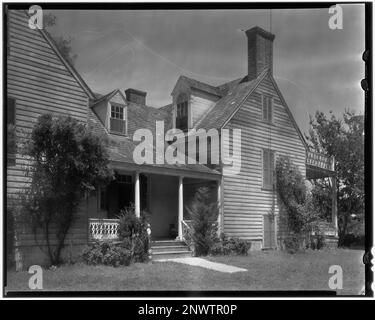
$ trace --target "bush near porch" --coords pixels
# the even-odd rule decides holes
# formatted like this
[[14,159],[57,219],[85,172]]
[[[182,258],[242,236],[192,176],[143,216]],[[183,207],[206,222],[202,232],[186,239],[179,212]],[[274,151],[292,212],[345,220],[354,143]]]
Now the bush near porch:
[[147,262],[149,259],[149,236],[148,231],[149,227],[148,218],[148,213],[144,211],[141,212],[141,216],[139,219],[135,214],[135,208],[133,203],[129,206],[121,210],[118,217],[119,221],[118,233],[119,239],[118,241],[109,240],[105,241],[96,241],[86,247],[83,251],[81,256],[84,262],[89,265],[104,265],[116,267],[121,266],[127,266],[135,262]]

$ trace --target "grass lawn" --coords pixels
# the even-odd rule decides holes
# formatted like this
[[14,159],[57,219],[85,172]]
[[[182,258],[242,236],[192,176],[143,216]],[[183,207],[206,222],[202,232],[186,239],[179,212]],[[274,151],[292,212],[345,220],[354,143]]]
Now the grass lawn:
[[[126,267],[88,266],[80,263],[62,266],[54,270],[43,270],[43,289],[49,291],[58,290],[71,291],[119,290],[123,291],[140,290],[175,290],[179,291],[208,290],[328,290],[328,280],[331,275],[327,272],[331,265],[341,265],[343,272],[343,289],[338,291],[339,294],[358,294],[364,285],[364,266],[362,262],[363,250],[335,250],[307,251],[292,255],[282,251],[268,251],[252,252],[247,256],[230,256],[210,257],[206,258],[212,261],[224,263],[244,268],[249,271],[230,274],[172,262],[153,262],[146,264],[139,263]],[[28,280],[31,275],[26,272],[20,272],[8,271],[6,291],[23,291],[28,290]]]

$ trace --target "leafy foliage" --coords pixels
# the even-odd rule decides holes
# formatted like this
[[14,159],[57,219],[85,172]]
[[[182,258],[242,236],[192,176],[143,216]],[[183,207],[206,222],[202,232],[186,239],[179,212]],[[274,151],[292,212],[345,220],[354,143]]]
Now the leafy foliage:
[[[310,119],[310,128],[308,140],[311,147],[315,150],[335,157],[335,161],[338,203],[339,240],[341,245],[347,233],[363,229],[355,226],[359,224],[363,225],[364,217],[364,115],[358,115],[346,109],[341,120],[337,118],[331,113],[329,117],[322,112],[316,112],[315,117]],[[331,210],[331,205],[330,196],[332,188],[329,179],[321,179],[313,182],[315,187],[312,192],[315,205],[319,207],[324,216],[329,217]],[[352,221],[350,217],[353,214],[360,218]]]
[[212,201],[210,189],[207,187],[200,187],[196,192],[190,204],[187,208],[192,220],[192,240],[194,245],[195,255],[199,256],[208,254],[212,245],[213,245],[214,239],[213,235],[216,235],[217,231],[217,225],[216,223],[218,215],[217,206],[216,202]]
[[305,184],[305,181],[297,166],[296,167],[290,159],[291,158],[282,156],[278,158],[276,165],[276,187],[279,197],[282,202],[284,211],[287,214],[282,217],[284,225],[287,229],[289,231],[295,234],[299,234],[304,231],[310,228],[310,224],[316,217],[315,210],[310,205],[307,193],[307,188]]
[[251,247],[251,242],[239,239],[240,238],[228,238],[223,232],[220,236],[220,238],[215,241],[210,249],[210,254],[213,255],[247,255],[249,250]]
[[[30,219],[35,235],[41,230],[45,239],[51,264],[56,265],[60,263],[60,256],[66,235],[76,218],[78,206],[84,195],[91,190],[95,189],[94,185],[106,184],[113,178],[112,170],[108,166],[109,162],[106,151],[99,138],[89,132],[84,124],[70,117],[62,117],[54,118],[49,114],[40,116],[31,134],[31,139],[26,151],[31,160],[31,165],[28,172],[31,183],[29,188],[25,190],[24,198],[26,218]],[[50,243],[57,240],[56,246]]]
[[119,226],[118,231],[119,239],[122,241],[124,246],[131,252],[132,259],[136,262],[142,262],[147,261],[148,257],[149,243],[149,236],[147,230],[150,226],[148,220],[148,213],[144,211],[141,212],[141,218],[136,217],[135,212],[134,203],[120,211],[119,218]]
[[95,242],[84,249],[81,255],[84,262],[90,265],[107,265],[117,267],[121,265],[128,266],[131,262],[132,257],[131,252],[128,248],[118,245],[117,245],[112,242],[101,241],[99,242]]
[[[295,166],[289,157],[281,156],[277,159],[276,168],[276,188],[282,205],[282,209],[280,215],[280,227],[286,231],[287,235],[283,240],[284,241],[284,245],[288,252],[293,253],[302,247],[302,243],[306,242],[306,235],[312,231],[318,232],[319,214],[306,187],[305,181],[297,166]],[[307,240],[310,241],[310,236]]]

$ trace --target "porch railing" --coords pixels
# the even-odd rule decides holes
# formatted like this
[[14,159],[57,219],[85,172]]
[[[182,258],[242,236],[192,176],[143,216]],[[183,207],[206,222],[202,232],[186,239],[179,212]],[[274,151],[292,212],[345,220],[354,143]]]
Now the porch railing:
[[119,220],[117,219],[101,219],[89,218],[89,234],[91,239],[98,240],[111,240],[118,239],[118,232]]
[[333,158],[330,157],[323,154],[318,153],[311,151],[307,151],[306,160],[306,164],[312,166],[327,170],[334,171],[334,167]]

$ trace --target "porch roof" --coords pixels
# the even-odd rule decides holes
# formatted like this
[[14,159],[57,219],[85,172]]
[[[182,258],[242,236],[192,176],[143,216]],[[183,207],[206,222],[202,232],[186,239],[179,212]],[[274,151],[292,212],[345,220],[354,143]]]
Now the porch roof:
[[195,178],[203,178],[211,180],[220,180],[222,176],[220,172],[209,168],[201,164],[146,164],[140,165],[135,163],[132,157],[132,153],[120,153],[118,150],[108,149],[108,152],[112,167],[115,169],[118,169],[136,171],[147,173],[151,173],[165,175],[181,176]]
[[306,175],[307,179],[318,179],[333,176],[335,175],[335,164],[334,158],[329,156],[308,150],[306,154]]

